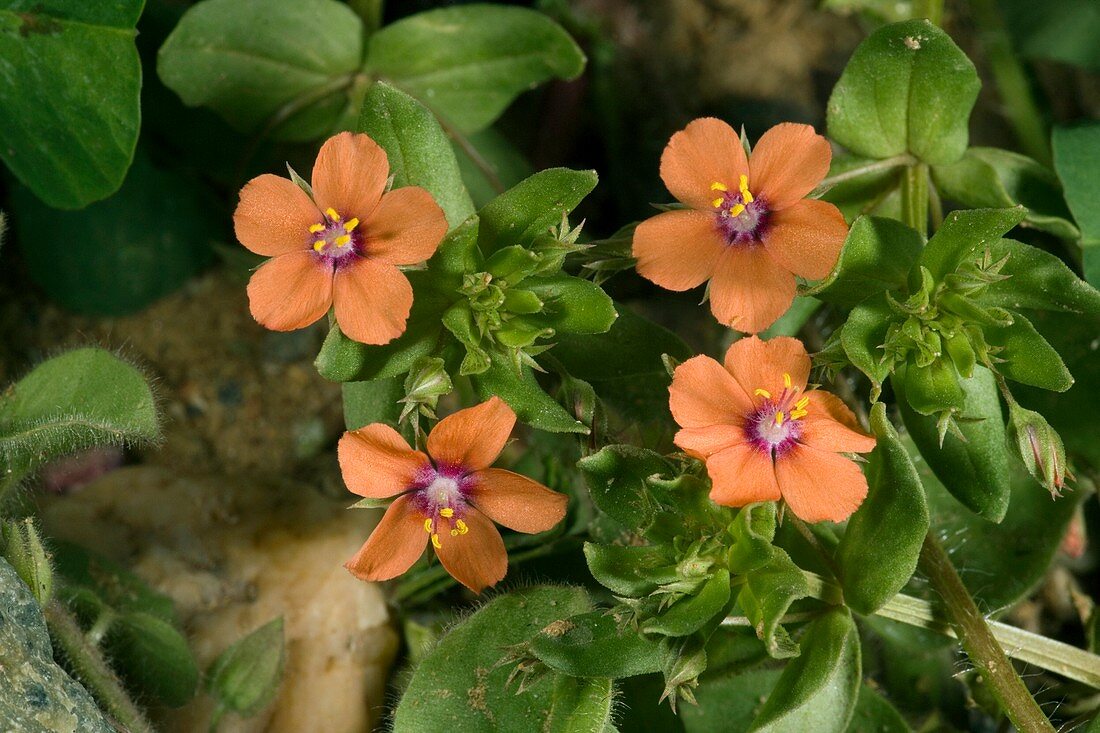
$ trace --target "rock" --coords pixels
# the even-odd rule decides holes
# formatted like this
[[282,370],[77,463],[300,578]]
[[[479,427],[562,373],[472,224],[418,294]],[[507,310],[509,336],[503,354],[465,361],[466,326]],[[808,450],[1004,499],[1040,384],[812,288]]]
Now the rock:
[[[200,667],[204,670],[230,644],[276,617],[284,616],[287,654],[284,680],[274,701],[267,709],[246,721],[227,715],[219,729],[220,733],[263,731],[274,733],[361,733],[378,723],[388,671],[398,644],[380,587],[355,580],[342,566],[364,541],[376,519],[371,512],[345,510],[351,502],[326,499],[310,486],[289,482],[268,483],[218,476],[201,478],[182,476],[157,466],[136,466],[116,470],[72,497],[44,499],[42,516],[47,535],[78,543],[123,564],[174,601]],[[206,730],[211,714],[211,699],[203,694],[181,710],[160,712],[160,724],[165,732]]]
[[27,733],[112,733],[114,729],[86,690],[54,662],[50,640],[40,607],[28,588],[8,563],[0,557],[0,678],[0,730]]

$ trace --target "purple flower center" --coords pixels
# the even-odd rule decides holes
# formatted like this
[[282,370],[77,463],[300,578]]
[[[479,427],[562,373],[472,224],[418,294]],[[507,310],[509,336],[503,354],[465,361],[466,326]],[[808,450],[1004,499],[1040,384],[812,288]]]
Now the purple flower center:
[[416,509],[425,517],[424,528],[436,548],[441,547],[442,537],[465,535],[469,530],[464,518],[470,510],[469,495],[476,485],[476,479],[463,466],[446,464],[429,464],[418,472],[409,488],[412,502]]
[[792,386],[790,375],[784,374],[784,389],[779,394],[774,396],[765,389],[756,389],[754,395],[765,398],[747,417],[745,427],[749,442],[760,451],[775,457],[782,455],[791,449],[802,435],[803,427],[802,419],[808,414],[809,398],[799,397],[802,389]]
[[756,197],[749,191],[747,176],[741,174],[737,191],[732,191],[722,182],[714,182],[710,188],[717,194],[712,203],[716,211],[716,225],[729,245],[742,245],[760,241],[760,236],[768,221],[769,211],[766,200],[762,197]]
[[309,235],[312,248],[316,258],[322,262],[335,268],[340,268],[357,256],[361,256],[363,247],[363,232],[358,218],[345,219],[331,207],[325,212],[323,221],[309,227]]

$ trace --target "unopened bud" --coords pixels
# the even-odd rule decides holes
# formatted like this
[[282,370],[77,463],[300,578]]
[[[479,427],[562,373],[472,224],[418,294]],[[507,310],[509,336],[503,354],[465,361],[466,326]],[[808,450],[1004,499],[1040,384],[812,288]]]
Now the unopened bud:
[[425,357],[416,362],[406,377],[404,384],[406,395],[401,401],[404,405],[401,417],[402,421],[413,411],[418,409],[432,417],[439,398],[452,390],[452,382],[445,368],[443,359],[434,357]]
[[1018,453],[1031,475],[1037,479],[1055,498],[1060,497],[1067,475],[1065,449],[1061,438],[1045,418],[1040,414],[1013,403],[1010,407],[1009,432]]
[[49,557],[44,548],[32,519],[27,518],[21,521],[11,521],[0,524],[0,532],[3,542],[3,555],[19,576],[29,587],[41,606],[47,605],[52,597],[53,579]]

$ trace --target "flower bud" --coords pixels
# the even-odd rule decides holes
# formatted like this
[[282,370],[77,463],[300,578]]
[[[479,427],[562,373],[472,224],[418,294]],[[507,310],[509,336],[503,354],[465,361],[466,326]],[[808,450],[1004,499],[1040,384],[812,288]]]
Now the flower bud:
[[432,417],[439,398],[452,390],[452,382],[445,368],[443,359],[432,357],[424,357],[413,365],[404,383],[406,395],[401,401],[404,405],[401,417],[402,422],[413,411],[418,409]]
[[0,524],[0,532],[3,542],[3,556],[13,568],[19,576],[29,587],[41,606],[47,605],[52,597],[52,570],[49,557],[44,548],[32,519],[28,518],[21,521],[11,521]]
[[1060,497],[1067,476],[1065,451],[1062,439],[1043,416],[1036,412],[1024,408],[1013,402],[1009,410],[1009,433],[1018,453],[1031,475],[1037,479],[1055,498]]

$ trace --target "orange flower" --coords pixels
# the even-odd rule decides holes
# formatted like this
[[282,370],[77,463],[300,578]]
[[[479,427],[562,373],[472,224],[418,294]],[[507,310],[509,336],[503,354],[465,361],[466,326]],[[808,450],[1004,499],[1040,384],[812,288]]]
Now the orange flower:
[[677,367],[670,390],[670,410],[681,428],[674,442],[688,453],[705,461],[712,483],[710,498],[721,505],[739,507],[750,503],[783,499],[796,516],[808,522],[845,520],[857,509],[867,494],[867,480],[858,466],[842,453],[864,453],[873,450],[876,440],[862,431],[851,411],[836,396],[820,390],[805,391],[811,363],[803,344],[795,338],[783,337],[763,341],[754,336],[736,341],[727,352],[724,367],[712,358],[697,355]]
[[565,516],[567,497],[517,473],[490,467],[502,451],[517,418],[509,406],[495,396],[485,403],[453,413],[439,422],[427,438],[427,454],[413,450],[395,430],[381,423],[345,433],[338,446],[338,456],[344,480],[350,491],[363,497],[379,499],[398,495],[366,543],[345,566],[360,579],[382,581],[401,575],[420,557],[429,539],[444,569],[474,593],[499,582],[507,572],[507,554],[500,535],[493,522],[526,534],[549,530]]
[[272,257],[253,274],[247,290],[254,319],[271,330],[286,331],[302,328],[320,319],[333,307],[339,327],[350,338],[368,344],[384,344],[403,334],[414,297],[410,283],[396,266],[420,263],[432,257],[448,227],[443,212],[428,192],[415,186],[385,192],[390,170],[385,151],[367,135],[344,132],[328,139],[319,151],[312,175],[313,199],[291,180],[267,173],[253,179],[242,188],[234,219],[236,236],[245,247],[259,255]]
[[639,224],[632,239],[637,272],[661,287],[677,291],[688,290],[710,280],[709,295],[712,312],[721,323],[751,334],[765,329],[788,309],[796,292],[795,275],[812,280],[824,278],[835,265],[848,230],[840,210],[828,202],[804,198],[826,177],[832,156],[829,143],[808,125],[785,123],[773,127],[760,138],[749,160],[736,132],[726,123],[714,118],[697,119],[672,136],[661,157],[661,178],[674,197],[691,208],[666,211]]

